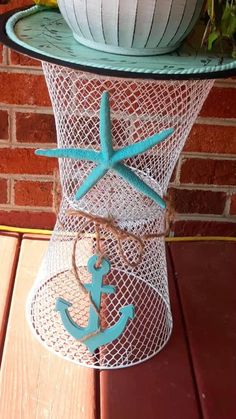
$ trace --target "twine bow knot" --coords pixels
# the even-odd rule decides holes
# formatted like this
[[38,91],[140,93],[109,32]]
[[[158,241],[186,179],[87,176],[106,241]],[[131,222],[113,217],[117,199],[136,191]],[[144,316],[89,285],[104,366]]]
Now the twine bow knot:
[[[93,222],[95,226],[96,250],[98,257],[97,263],[97,267],[99,267],[103,258],[105,257],[105,253],[102,247],[101,228],[102,228],[111,234],[116,239],[118,246],[119,253],[121,257],[126,264],[132,268],[136,268],[140,264],[142,260],[145,248],[145,241],[164,237],[169,234],[170,228],[173,221],[174,215],[173,209],[171,208],[170,201],[166,199],[166,206],[165,229],[162,233],[156,233],[140,236],[121,228],[113,218],[111,217],[106,218],[90,214],[81,210],[68,210],[66,215],[73,216],[82,217],[87,219],[87,223]],[[128,257],[125,254],[122,244],[125,240],[130,241],[132,240],[138,244],[139,250],[137,260],[134,262],[130,261]]]

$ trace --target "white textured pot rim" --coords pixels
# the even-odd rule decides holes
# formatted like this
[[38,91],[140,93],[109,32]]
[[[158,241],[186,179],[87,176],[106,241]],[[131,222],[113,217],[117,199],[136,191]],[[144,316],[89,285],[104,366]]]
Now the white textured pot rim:
[[161,55],[169,53],[175,50],[180,46],[176,45],[171,47],[166,47],[162,48],[160,47],[151,49],[147,48],[142,48],[138,49],[131,47],[133,48],[125,48],[117,46],[112,46],[100,43],[90,41],[77,35],[76,33],[72,33],[76,41],[83,45],[93,49],[94,50],[96,50],[108,53],[127,56],[127,55],[140,57],[141,56],[146,56]]
[[[2,43],[20,52],[37,59],[80,70],[112,76],[121,77],[164,79],[190,79],[223,78],[229,76],[236,75],[236,60],[229,56],[222,57],[221,53],[210,53],[203,51],[197,51],[189,42],[185,42],[177,52],[160,56],[146,56],[140,57],[111,54],[86,47],[78,43],[58,10],[38,6],[34,6],[25,10],[25,8],[3,14],[0,18],[0,39]],[[56,30],[60,28],[57,33],[49,32],[47,41],[47,32],[49,28]]]

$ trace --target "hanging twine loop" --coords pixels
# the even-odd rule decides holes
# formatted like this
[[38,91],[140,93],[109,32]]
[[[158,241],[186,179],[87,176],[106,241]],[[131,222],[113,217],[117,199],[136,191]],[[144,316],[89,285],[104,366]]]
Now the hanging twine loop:
[[[160,233],[157,233],[140,236],[127,231],[119,227],[115,219],[111,217],[106,218],[93,215],[81,210],[68,210],[66,215],[81,217],[87,219],[86,227],[91,222],[93,222],[95,226],[96,252],[98,259],[96,265],[97,269],[101,264],[102,260],[105,256],[102,245],[104,240],[101,236],[101,227],[105,230],[113,235],[117,241],[118,251],[123,261],[131,268],[136,268],[141,263],[145,249],[145,241],[154,239],[163,238],[169,235],[175,216],[175,212],[170,197],[167,195],[164,199],[166,204],[165,217],[165,224],[164,231]],[[54,174],[54,186],[53,190],[54,202],[54,209],[57,216],[58,214],[62,195],[61,186],[59,180],[59,171],[57,170]],[[125,240],[130,241],[132,240],[138,244],[139,250],[136,262],[131,262],[125,254],[122,244]],[[76,236],[74,250],[74,253],[76,250],[76,246],[78,239],[79,241],[80,234]],[[60,225],[64,229],[63,224],[58,220]]]
[[[156,233],[140,236],[125,230],[118,226],[116,221],[111,217],[107,218],[93,215],[89,213],[85,212],[81,210],[68,210],[67,215],[71,216],[75,216],[79,217],[84,218],[89,222],[93,222],[95,227],[96,249],[96,254],[98,255],[98,259],[96,265],[97,268],[101,266],[102,259],[106,256],[103,249],[102,243],[104,240],[101,236],[101,228],[109,233],[116,239],[117,243],[118,250],[121,258],[128,266],[132,268],[136,268],[142,261],[145,249],[145,241],[166,237],[169,233],[174,219],[174,211],[170,202],[169,198],[165,198],[166,203],[165,224],[164,231],[160,233]],[[131,262],[124,252],[122,244],[125,241],[132,241],[136,242],[139,248],[137,261]]]
[[[103,247],[104,238],[101,235],[101,228],[111,234],[116,240],[120,256],[125,263],[132,268],[136,268],[142,261],[145,249],[145,241],[166,237],[169,233],[174,219],[175,214],[169,198],[166,197],[165,202],[166,202],[165,219],[165,228],[163,232],[159,233],[149,234],[141,236],[129,232],[117,225],[117,222],[111,217],[108,218],[96,216],[80,210],[68,210],[66,214],[70,216],[75,216],[84,218],[87,220],[84,226],[84,230],[93,221],[95,228],[96,250],[97,257],[96,268],[98,269],[101,267],[102,261],[106,256]],[[72,253],[72,272],[81,290],[89,299],[90,306],[92,306],[98,317],[99,321],[99,326],[98,330],[87,335],[79,341],[83,342],[91,337],[98,335],[101,331],[101,316],[98,308],[94,302],[90,293],[86,288],[80,278],[78,267],[76,261],[76,251],[78,242],[84,237],[83,233],[79,232],[74,239]],[[138,258],[135,262],[131,262],[125,254],[122,245],[123,241],[130,241],[132,240],[137,243],[139,247]],[[60,225],[64,229],[63,224],[59,221]]]
[[[93,300],[91,295],[84,285],[80,278],[78,267],[76,261],[76,252],[77,244],[82,238],[80,233],[78,233],[73,243],[72,256],[72,272],[75,278],[76,279],[80,289],[89,299],[89,305],[92,306],[98,317],[99,321],[99,325],[100,325],[96,331],[88,334],[79,340],[83,342],[87,339],[91,338],[91,337],[95,336],[101,332],[101,318],[100,313],[96,305]],[[88,221],[85,226],[86,227],[89,222],[90,221]]]

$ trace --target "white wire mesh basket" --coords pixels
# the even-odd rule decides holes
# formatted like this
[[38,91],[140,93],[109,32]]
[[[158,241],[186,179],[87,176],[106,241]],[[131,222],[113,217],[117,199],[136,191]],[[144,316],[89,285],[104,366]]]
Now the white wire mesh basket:
[[[75,243],[75,259],[78,273],[83,284],[91,283],[91,276],[87,268],[88,259],[96,252],[94,223],[76,215],[68,215],[68,210],[81,210],[93,215],[103,217],[113,217],[119,227],[138,236],[162,233],[165,225],[165,212],[154,202],[137,191],[113,172],[109,172],[79,201],[75,199],[75,193],[93,167],[93,163],[62,158],[59,163],[62,189],[62,201],[56,225],[41,267],[28,299],[27,317],[34,333],[45,346],[60,356],[81,365],[103,369],[127,367],[142,362],[158,353],[169,339],[172,328],[172,320],[168,290],[167,270],[164,237],[146,240],[142,260],[137,266],[133,266],[138,259],[140,250],[135,241],[126,239],[121,243],[125,260],[118,250],[117,238],[101,226],[101,232],[103,250],[111,265],[111,269],[102,282],[115,287],[115,293],[101,295],[100,314],[100,325],[102,330],[107,330],[119,322],[122,307],[133,305],[135,313],[134,318],[129,320],[124,330],[118,338],[97,348],[91,353],[82,340],[76,339],[67,331],[55,306],[58,297],[70,302],[69,315],[80,328],[86,328],[89,321],[91,301],[88,294],[82,292],[72,269],[72,256]],[[110,97],[113,145],[116,149],[146,138],[167,128],[174,127],[174,134],[151,150],[124,162],[161,196],[165,195],[175,165],[194,121],[213,84],[212,80],[184,81],[162,81],[114,78],[90,74],[44,62],[43,66],[55,114],[59,148],[78,147],[99,150],[99,113],[101,96],[104,91],[109,91]]]

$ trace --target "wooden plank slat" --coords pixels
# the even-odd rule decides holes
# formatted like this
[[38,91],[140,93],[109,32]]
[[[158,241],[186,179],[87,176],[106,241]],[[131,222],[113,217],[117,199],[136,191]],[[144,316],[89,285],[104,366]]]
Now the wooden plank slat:
[[198,402],[196,401],[194,384],[192,378],[181,317],[173,280],[173,274],[169,265],[169,277],[172,307],[174,322],[174,328],[172,336],[166,347],[156,356],[150,360],[139,365],[123,369],[111,371],[102,371],[100,375],[101,413],[102,419],[185,419],[198,419],[201,417],[199,411]]
[[0,405],[1,419],[60,419],[64,418],[73,419],[94,419],[96,415],[95,400],[95,378],[94,371],[87,368],[79,367],[52,354],[43,347],[32,335],[25,318],[25,304],[27,295],[36,276],[42,257],[47,246],[47,242],[43,240],[34,240],[24,239],[22,244],[16,278],[3,357],[2,368],[0,378]]
[[202,243],[172,244],[171,247],[184,314],[199,392],[204,418],[209,419],[235,419],[236,413],[236,243],[228,243],[206,242]]
[[12,292],[12,288],[14,283],[14,279],[16,266],[19,250],[19,243],[20,239],[18,234],[5,233],[1,233],[0,236],[0,360],[1,357],[5,335],[8,314],[9,310],[10,300]]

